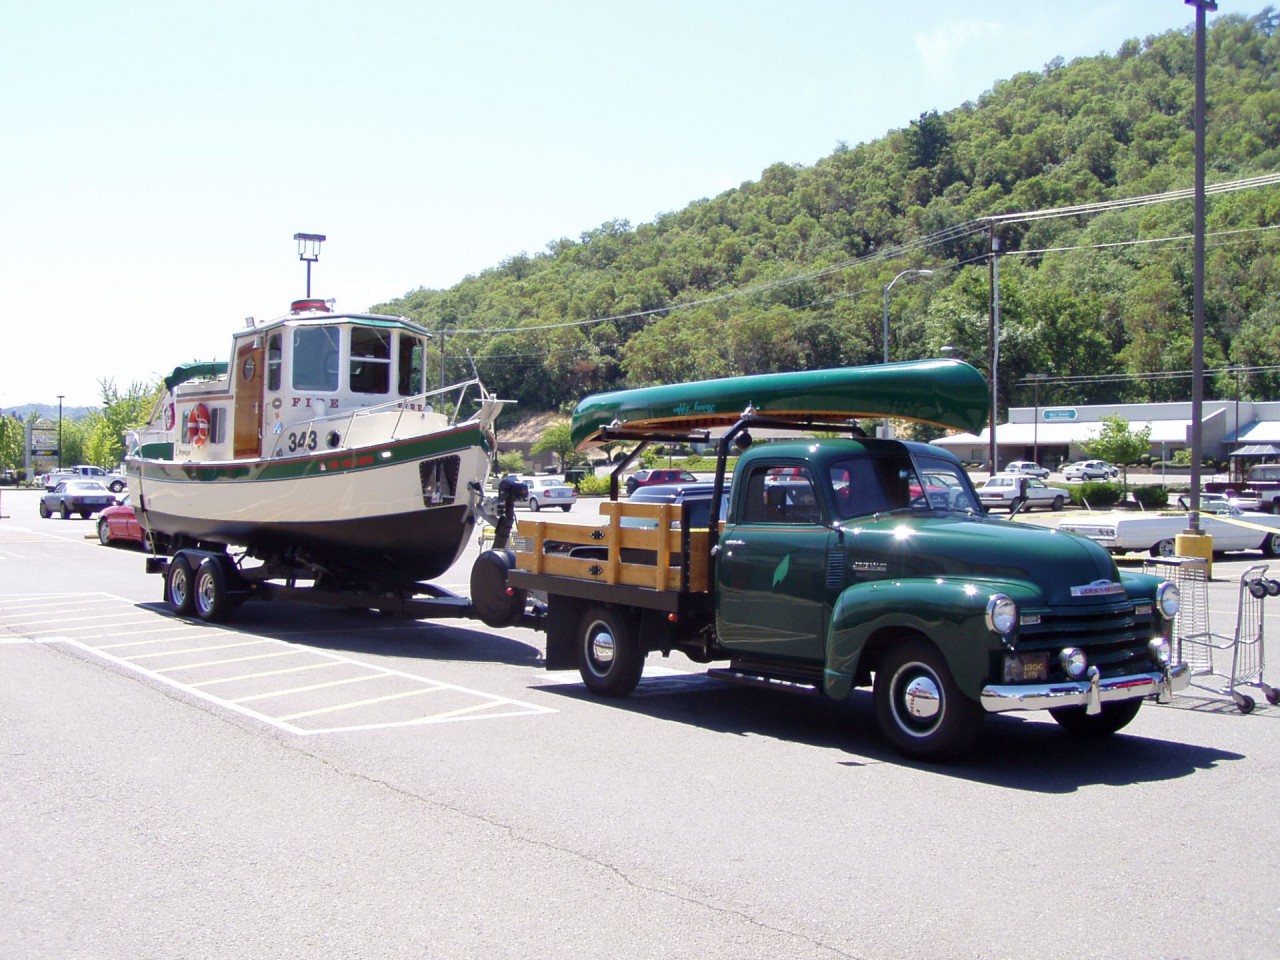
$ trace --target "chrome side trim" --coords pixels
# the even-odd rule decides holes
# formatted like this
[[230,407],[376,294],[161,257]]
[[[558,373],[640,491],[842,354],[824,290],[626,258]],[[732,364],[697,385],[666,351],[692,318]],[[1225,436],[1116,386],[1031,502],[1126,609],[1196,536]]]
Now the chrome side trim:
[[1179,663],[1162,670],[1104,679],[1096,676],[1082,681],[1047,684],[989,684],[983,688],[980,698],[982,709],[991,713],[1024,710],[1036,710],[1074,706],[1099,707],[1104,703],[1144,697],[1155,697],[1161,702],[1168,702],[1171,693],[1187,688],[1191,674],[1185,663]]

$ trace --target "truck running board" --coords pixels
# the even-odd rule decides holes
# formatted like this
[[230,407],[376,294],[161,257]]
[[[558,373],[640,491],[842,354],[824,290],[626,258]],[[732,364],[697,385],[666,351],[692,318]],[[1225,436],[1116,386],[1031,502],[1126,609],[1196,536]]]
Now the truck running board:
[[819,696],[822,691],[817,680],[804,677],[772,674],[729,668],[715,668],[707,670],[707,676],[726,682],[742,685],[777,690],[809,696]]

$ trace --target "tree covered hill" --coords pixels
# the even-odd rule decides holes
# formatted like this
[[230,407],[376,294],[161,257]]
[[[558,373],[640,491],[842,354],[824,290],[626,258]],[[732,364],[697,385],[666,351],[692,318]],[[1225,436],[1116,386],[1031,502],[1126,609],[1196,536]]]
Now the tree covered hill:
[[[1194,42],[1189,29],[1122,43],[1115,54],[1061,61],[998,82],[975,103],[926,114],[872,143],[840,147],[811,166],[774,164],[755,181],[638,226],[612,221],[532,256],[519,254],[446,290],[420,289],[374,309],[410,316],[443,335],[444,365],[451,378],[477,369],[489,388],[529,409],[553,409],[595,390],[729,375],[880,362],[885,286],[905,269],[931,269],[933,276],[910,275],[892,289],[890,352],[895,361],[938,355],[950,346],[985,370],[988,338],[988,224],[980,218],[1147,196],[1191,187],[1193,175]],[[1029,404],[1028,373],[1054,377],[1041,395],[1050,403],[1189,399],[1192,334],[1192,203],[1189,198],[1054,217],[996,220],[991,229],[1000,248],[1001,403]],[[1280,186],[1272,184],[1211,194],[1207,207],[1206,364],[1210,367],[1280,365]],[[1208,39],[1207,182],[1212,185],[1280,171],[1280,16],[1270,6],[1252,18],[1225,16],[1214,20]],[[1280,368],[1217,376],[1208,395],[1280,398]]]

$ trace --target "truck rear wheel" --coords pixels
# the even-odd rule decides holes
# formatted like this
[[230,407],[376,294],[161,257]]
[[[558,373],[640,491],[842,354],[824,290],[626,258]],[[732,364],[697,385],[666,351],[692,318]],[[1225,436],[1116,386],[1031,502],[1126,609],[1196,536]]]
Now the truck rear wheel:
[[608,697],[625,697],[633,691],[641,678],[645,658],[640,649],[636,635],[634,618],[616,609],[607,607],[590,607],[583,615],[579,623],[577,648],[580,673],[586,686],[595,694]]
[[898,752],[910,757],[931,760],[959,758],[972,748],[981,729],[983,715],[980,705],[962,695],[942,656],[933,645],[923,640],[912,639],[893,644],[882,656],[874,677],[874,702],[879,729]]
[[1137,714],[1143,702],[1141,698],[1102,704],[1101,713],[1088,715],[1084,707],[1067,707],[1051,709],[1050,714],[1057,723],[1072,734],[1091,737],[1107,736],[1115,733],[1127,725]]

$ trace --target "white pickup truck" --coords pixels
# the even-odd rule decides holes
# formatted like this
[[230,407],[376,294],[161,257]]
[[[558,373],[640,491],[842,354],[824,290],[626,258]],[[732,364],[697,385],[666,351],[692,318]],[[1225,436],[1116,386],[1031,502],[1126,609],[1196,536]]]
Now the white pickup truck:
[[[1187,512],[1147,512],[1117,511],[1093,514],[1060,522],[1057,530],[1086,537],[1114,554],[1146,551],[1156,557],[1174,556],[1175,537],[1188,528]],[[1214,552],[1224,552],[1257,549],[1269,557],[1280,556],[1280,516],[1242,511],[1223,497],[1204,495],[1201,504],[1200,529],[1212,536]]]

